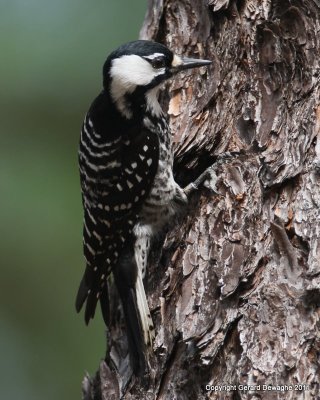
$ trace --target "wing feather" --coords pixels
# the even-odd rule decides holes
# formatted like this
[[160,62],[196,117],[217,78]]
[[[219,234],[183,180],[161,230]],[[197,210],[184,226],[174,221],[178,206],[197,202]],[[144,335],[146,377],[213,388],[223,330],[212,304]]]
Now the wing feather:
[[81,135],[79,154],[79,161],[82,195],[84,211],[83,246],[86,262],[86,269],[80,285],[76,301],[76,308],[79,313],[86,301],[85,318],[86,324],[93,318],[98,300],[100,300],[104,318],[107,323],[109,313],[107,281],[108,276],[117,263],[125,244],[130,237],[139,212],[144,201],[151,189],[157,169],[159,154],[159,141],[157,135],[149,131],[136,123],[125,132],[111,133],[108,139],[108,132],[96,132],[94,116],[89,113],[84,122]]

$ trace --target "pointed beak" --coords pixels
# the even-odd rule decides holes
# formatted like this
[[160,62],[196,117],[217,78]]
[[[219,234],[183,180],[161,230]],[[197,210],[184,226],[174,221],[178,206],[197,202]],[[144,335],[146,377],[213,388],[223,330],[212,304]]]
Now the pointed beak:
[[178,72],[182,70],[200,67],[212,64],[212,61],[208,60],[190,58],[186,57],[174,56],[172,63],[172,72]]

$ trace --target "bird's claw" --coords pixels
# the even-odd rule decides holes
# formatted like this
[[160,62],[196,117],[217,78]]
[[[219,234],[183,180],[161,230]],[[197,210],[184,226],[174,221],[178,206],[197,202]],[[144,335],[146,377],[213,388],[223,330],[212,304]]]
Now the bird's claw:
[[216,183],[217,185],[218,178],[214,167],[212,166],[205,171],[206,175],[206,176],[203,182],[203,186],[208,189],[212,191],[213,193],[217,194]]
[[184,193],[188,196],[198,190],[201,185],[210,190],[214,193],[218,194],[216,186],[218,179],[216,171],[221,165],[239,156],[243,153],[241,152],[226,152],[217,156],[215,163],[209,167],[193,182],[188,185],[184,188]]

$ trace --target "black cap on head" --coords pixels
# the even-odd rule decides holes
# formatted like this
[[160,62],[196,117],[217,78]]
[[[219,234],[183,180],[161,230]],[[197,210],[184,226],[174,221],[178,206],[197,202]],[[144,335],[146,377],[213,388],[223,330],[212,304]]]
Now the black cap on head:
[[112,60],[126,55],[130,55],[134,54],[142,57],[146,57],[156,53],[159,53],[164,55],[168,62],[168,64],[171,64],[174,55],[166,46],[156,42],[145,40],[138,40],[136,41],[132,41],[122,45],[117,49],[112,52],[108,57],[104,65],[103,70],[103,75],[106,76],[110,68]]

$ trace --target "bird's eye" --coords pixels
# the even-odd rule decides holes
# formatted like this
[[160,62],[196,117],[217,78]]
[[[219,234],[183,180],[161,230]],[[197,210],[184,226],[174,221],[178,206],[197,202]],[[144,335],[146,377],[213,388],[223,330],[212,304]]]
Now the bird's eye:
[[165,60],[162,58],[156,58],[152,60],[152,67],[156,69],[159,69],[165,67]]

